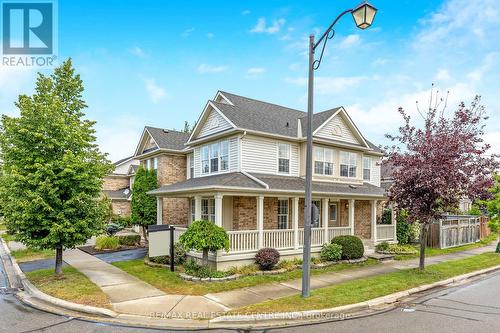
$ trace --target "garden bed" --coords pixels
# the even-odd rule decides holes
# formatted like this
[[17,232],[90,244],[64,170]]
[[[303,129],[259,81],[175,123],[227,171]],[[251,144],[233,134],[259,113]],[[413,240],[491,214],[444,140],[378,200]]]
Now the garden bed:
[[93,255],[103,254],[107,253],[111,253],[130,250],[142,248],[146,247],[143,245],[130,246],[122,245],[119,248],[115,249],[108,249],[98,250],[92,245],[88,246],[82,246],[77,248],[88,254]]

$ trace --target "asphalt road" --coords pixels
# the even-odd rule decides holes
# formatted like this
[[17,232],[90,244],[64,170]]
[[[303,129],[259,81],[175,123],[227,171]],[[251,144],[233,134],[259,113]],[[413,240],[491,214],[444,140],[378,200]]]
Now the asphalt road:
[[[471,284],[452,288],[440,291],[417,300],[406,307],[367,317],[321,324],[301,326],[283,329],[269,329],[268,333],[341,332],[351,332],[355,333],[368,332],[372,333],[381,332],[424,332],[428,333],[467,332],[479,333],[484,332],[500,332],[500,271]],[[106,325],[63,317],[43,312],[23,305],[6,288],[6,282],[2,265],[0,260],[0,332],[70,332],[74,333],[83,332],[163,332],[157,330],[141,329]],[[228,330],[221,330],[218,332],[236,332]]]

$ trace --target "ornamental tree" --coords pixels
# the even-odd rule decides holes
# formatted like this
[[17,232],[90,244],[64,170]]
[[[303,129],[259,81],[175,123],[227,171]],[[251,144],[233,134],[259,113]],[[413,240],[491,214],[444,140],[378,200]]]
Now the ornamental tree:
[[147,226],[149,225],[156,224],[157,214],[157,205],[155,197],[147,194],[147,192],[158,188],[157,174],[155,170],[148,170],[141,166],[136,173],[132,190],[131,213],[131,219],[133,224],[140,225],[142,229],[143,236],[146,242],[148,241],[147,234]]
[[229,252],[229,238],[226,231],[221,227],[217,226],[212,222],[203,220],[199,220],[192,223],[184,233],[180,236],[179,241],[187,250],[197,250],[203,252],[203,265],[208,267],[208,253],[223,249]]
[[399,208],[405,209],[408,213],[409,223],[420,223],[420,270],[425,268],[425,250],[429,224],[451,208],[457,208],[460,199],[466,197],[474,200],[485,195],[485,190],[492,185],[492,171],[499,167],[495,156],[486,156],[489,145],[485,143],[482,137],[484,133],[485,109],[480,103],[480,97],[476,96],[469,108],[462,102],[450,118],[444,115],[445,107],[438,110],[441,102],[432,92],[428,109],[425,113],[418,110],[423,119],[423,125],[420,129],[414,124],[407,112],[399,107],[399,111],[405,123],[399,128],[399,135],[385,135],[396,144],[388,149],[388,162],[394,165],[394,182],[389,191],[390,200],[396,202]]
[[63,250],[85,243],[87,239],[102,232],[106,211],[105,203],[100,197],[103,179],[112,169],[112,165],[99,150],[95,142],[94,122],[86,119],[83,110],[87,107],[82,97],[84,87],[79,75],[75,73],[69,58],[49,76],[39,74],[36,83],[35,92],[32,96],[20,95],[15,104],[21,113],[18,117],[2,116],[0,130],[0,146],[3,163],[3,174],[0,181],[0,199],[5,220],[9,231],[15,235],[16,240],[31,248],[56,250],[55,274],[62,275]]
[[490,192],[492,196],[491,200],[487,201],[486,206],[490,219],[489,226],[492,232],[500,234],[500,174],[496,174],[494,177],[495,181],[494,185],[491,187]]

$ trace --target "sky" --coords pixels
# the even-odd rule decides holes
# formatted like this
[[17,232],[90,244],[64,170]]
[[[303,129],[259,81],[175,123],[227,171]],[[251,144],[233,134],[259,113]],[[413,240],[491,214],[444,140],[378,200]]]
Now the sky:
[[[302,110],[306,109],[307,93],[307,51],[309,34],[320,35],[340,12],[356,5],[358,0],[326,1],[218,1],[58,0],[58,59],[72,58],[76,69],[84,81],[87,118],[96,120],[97,142],[113,161],[133,154],[144,125],[181,130],[185,121],[196,121],[207,101],[213,99],[218,89]],[[500,153],[500,98],[498,82],[500,75],[500,38],[497,31],[500,18],[500,0],[418,0],[372,0],[372,4],[379,9],[372,27],[363,31],[355,27],[351,16],[345,16],[337,23],[335,37],[329,41],[320,69],[315,72],[315,113],[343,105],[367,139],[377,144],[386,145],[385,133],[395,134],[402,121],[397,109],[401,106],[417,117],[416,100],[422,105],[428,103],[432,84],[441,97],[449,91],[447,113],[453,112],[461,100],[469,105],[475,95],[481,95],[489,117],[484,140],[492,145],[491,153]],[[9,115],[18,115],[14,103],[19,94],[33,92],[36,69],[0,67],[0,112]]]

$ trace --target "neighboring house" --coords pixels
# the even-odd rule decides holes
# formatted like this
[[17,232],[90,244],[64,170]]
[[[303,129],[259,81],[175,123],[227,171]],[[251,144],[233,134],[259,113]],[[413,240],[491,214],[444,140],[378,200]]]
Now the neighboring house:
[[133,185],[135,174],[138,168],[139,162],[131,156],[114,163],[115,167],[114,172],[105,177],[103,187],[103,192],[111,201],[113,213],[120,216],[129,216],[131,213],[131,190]]
[[[304,112],[220,91],[213,100],[208,101],[191,135],[149,127],[145,128],[134,157],[147,167],[157,169],[160,188],[149,193],[158,197],[158,224],[188,225],[191,221],[201,219],[210,220],[228,231],[231,245],[228,254],[222,251],[210,256],[210,260],[219,268],[251,262],[258,248],[271,247],[279,249],[283,257],[297,256],[302,254],[306,145],[305,129],[307,120]],[[383,152],[364,137],[342,106],[314,114],[312,127],[314,132],[313,199],[319,210],[319,220],[312,231],[312,251],[318,253],[321,246],[336,235],[355,234],[369,244],[383,240],[396,241],[394,225],[377,225],[376,221],[386,197],[380,185],[380,163]],[[177,233],[183,232],[184,228],[178,226]]]

